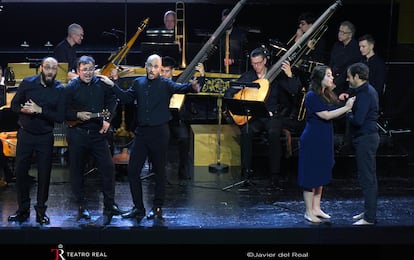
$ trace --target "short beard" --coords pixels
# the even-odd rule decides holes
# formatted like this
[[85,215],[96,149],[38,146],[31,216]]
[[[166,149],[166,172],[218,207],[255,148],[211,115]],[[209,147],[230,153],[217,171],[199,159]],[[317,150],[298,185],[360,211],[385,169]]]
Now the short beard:
[[41,76],[43,81],[46,85],[48,87],[49,87],[53,86],[56,76],[55,74],[51,79],[47,79],[46,74],[45,76],[44,72],[41,72]]

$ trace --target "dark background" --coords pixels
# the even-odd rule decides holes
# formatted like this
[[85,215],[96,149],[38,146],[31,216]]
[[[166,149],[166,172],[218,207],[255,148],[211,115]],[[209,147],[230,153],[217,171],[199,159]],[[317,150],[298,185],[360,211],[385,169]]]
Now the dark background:
[[[116,51],[133,36],[143,19],[150,17],[148,28],[163,27],[163,15],[166,10],[175,9],[175,2],[133,3],[126,1],[122,3],[83,2],[65,3],[7,3],[3,3],[3,9],[0,13],[0,22],[2,26],[0,33],[0,65],[4,68],[10,62],[26,62],[30,59],[40,59],[53,51],[53,47],[48,48],[43,45],[48,41],[54,45],[66,37],[68,25],[74,22],[81,24],[85,31],[85,36],[82,44],[79,48],[79,55],[86,54],[94,56],[99,67],[106,64],[111,53]],[[414,74],[414,45],[398,43],[397,38],[399,13],[400,13],[398,1],[342,1],[342,5],[332,16],[327,23],[328,29],[324,36],[329,49],[336,40],[339,23],[345,20],[353,22],[357,28],[356,37],[369,33],[376,39],[376,52],[387,62],[387,85],[385,97],[386,103],[385,111],[389,127],[393,129],[412,129],[414,121],[410,112],[414,97],[412,80],[410,76]],[[247,1],[236,18],[236,24],[257,33],[249,33],[249,47],[252,49],[262,44],[267,45],[270,39],[277,39],[285,43],[293,36],[298,25],[297,17],[303,12],[310,11],[320,16],[335,1],[307,1]],[[221,22],[221,11],[225,8],[233,8],[237,1],[219,1],[195,3],[192,1],[185,4],[185,20],[187,55],[187,65],[195,56],[212,33],[217,29]],[[126,57],[124,64],[142,67],[145,57],[140,50],[140,43],[146,39],[143,32],[138,38]],[[118,34],[118,38],[105,36],[102,33],[114,29],[124,31],[126,35]],[[27,49],[19,46],[25,41],[30,45]],[[413,141],[410,133],[407,144]]]
[[[126,4],[114,3],[6,3],[0,13],[0,21],[2,25],[1,36],[1,51],[26,51],[24,56],[37,57],[43,57],[48,50],[44,45],[49,40],[54,46],[65,37],[67,26],[74,22],[81,24],[86,32],[81,49],[90,52],[106,52],[116,50],[132,37],[140,23],[146,17],[151,18],[148,28],[161,27],[165,10],[175,9],[175,3],[130,3]],[[302,12],[309,11],[319,16],[335,1],[318,1],[323,3],[307,3],[299,4],[295,1],[291,4],[280,1],[271,1],[267,4],[248,0],[237,16],[236,23],[246,28],[260,31],[260,33],[249,33],[249,40],[254,47],[258,44],[267,43],[270,38],[279,40],[286,43],[294,34],[298,25],[297,18]],[[336,39],[337,31],[340,21],[349,20],[355,24],[357,29],[356,36],[368,33],[372,34],[377,41],[377,52],[388,61],[394,59],[397,44],[396,40],[398,12],[398,5],[390,1],[381,1],[376,4],[346,4],[346,2],[336,11],[328,22],[329,30],[324,34],[330,47]],[[189,47],[189,54],[187,58],[191,59],[191,54],[196,54],[205,38],[200,33],[213,33],[220,24],[221,11],[225,8],[233,8],[233,4],[223,4],[191,3],[185,5],[186,36]],[[119,33],[119,39],[102,35],[103,31],[111,31],[112,28],[126,32],[126,37]],[[21,62],[22,55],[7,57],[2,57],[0,63],[3,67],[8,62]],[[130,65],[140,65],[141,59],[132,54],[127,57]],[[141,35],[135,43],[131,53],[139,49],[139,43],[145,39]],[[19,47],[24,40],[29,44],[29,48]],[[105,59],[101,62],[100,57],[96,57],[99,63],[104,63]],[[43,52],[37,54],[33,51]]]

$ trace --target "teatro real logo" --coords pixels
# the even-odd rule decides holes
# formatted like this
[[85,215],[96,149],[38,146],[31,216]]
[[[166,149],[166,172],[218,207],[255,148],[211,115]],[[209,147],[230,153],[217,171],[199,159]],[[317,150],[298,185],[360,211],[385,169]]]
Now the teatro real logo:
[[108,259],[108,256],[106,252],[97,250],[69,250],[65,249],[63,245],[62,244],[58,244],[57,248],[52,248],[51,251],[53,256],[53,260],[58,260],[79,259]]

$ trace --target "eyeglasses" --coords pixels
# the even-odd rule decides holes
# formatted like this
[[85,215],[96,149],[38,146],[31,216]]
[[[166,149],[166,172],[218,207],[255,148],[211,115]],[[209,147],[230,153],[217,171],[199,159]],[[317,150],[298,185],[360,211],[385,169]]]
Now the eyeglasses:
[[80,71],[84,73],[88,73],[89,71],[89,73],[94,72],[95,68],[94,70],[94,67],[90,67],[92,68],[84,68],[80,70]]
[[251,65],[254,66],[262,65],[264,61],[264,59],[258,62],[251,62]]
[[352,32],[348,32],[340,30],[337,32],[340,34],[349,34]]

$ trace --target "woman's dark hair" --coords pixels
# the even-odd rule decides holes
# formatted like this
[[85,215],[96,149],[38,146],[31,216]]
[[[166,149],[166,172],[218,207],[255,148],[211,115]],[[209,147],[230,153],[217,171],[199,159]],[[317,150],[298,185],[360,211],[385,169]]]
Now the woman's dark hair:
[[322,81],[326,75],[326,71],[331,68],[325,65],[319,65],[314,68],[310,77],[310,89],[314,91],[325,100],[326,103],[331,104],[337,105],[339,104],[339,100],[335,93],[330,89],[328,88],[322,88]]

